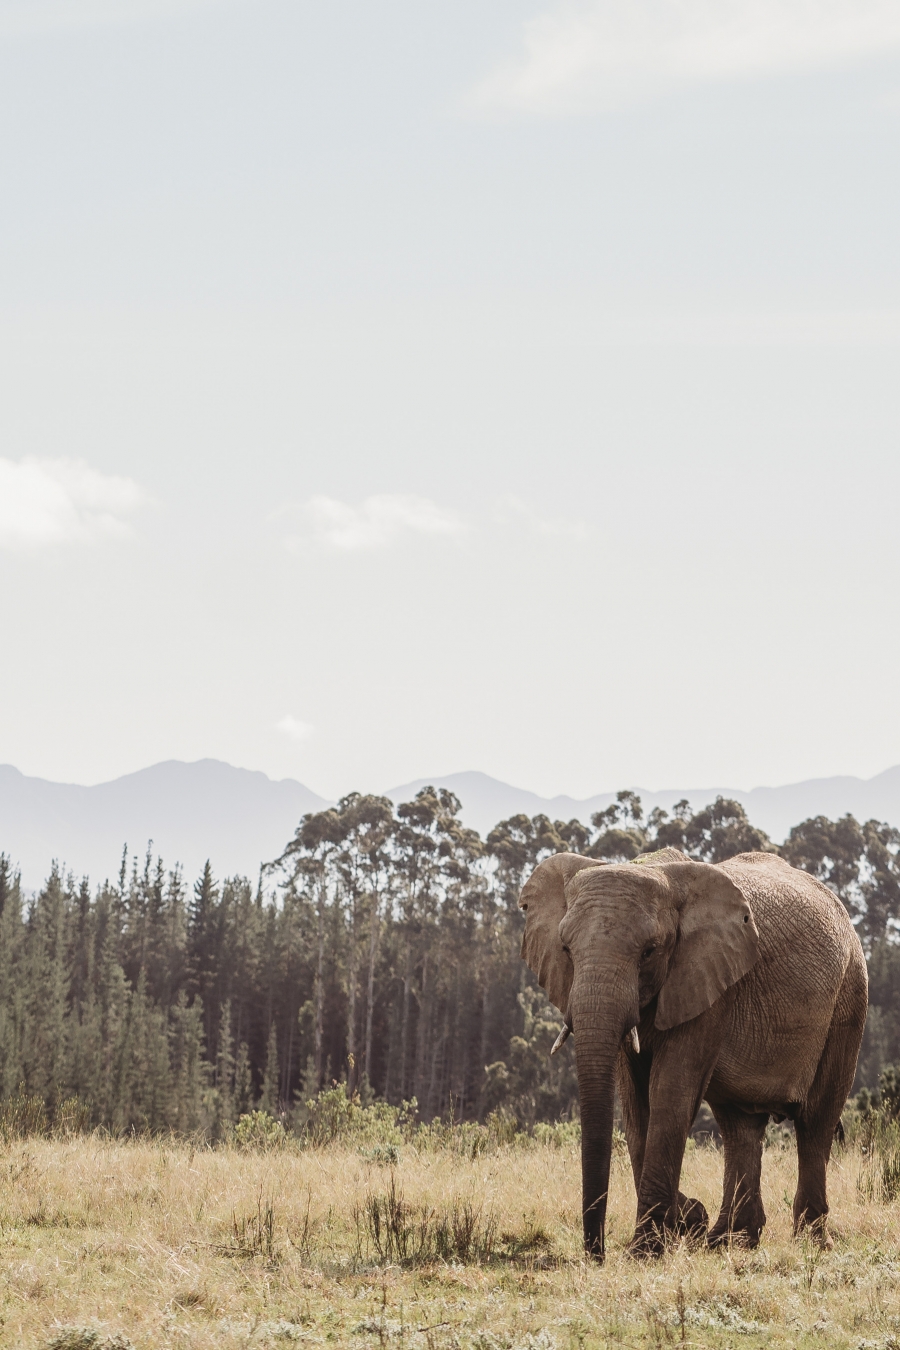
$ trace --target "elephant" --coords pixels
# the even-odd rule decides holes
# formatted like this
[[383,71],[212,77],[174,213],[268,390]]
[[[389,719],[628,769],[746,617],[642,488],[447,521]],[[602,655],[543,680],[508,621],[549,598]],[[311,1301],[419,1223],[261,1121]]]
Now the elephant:
[[[793,1205],[794,1234],[807,1227],[815,1239],[828,1246],[826,1169],[834,1136],[854,1078],[867,1009],[867,969],[860,941],[839,898],[822,883],[771,853],[747,852],[716,865],[692,860],[671,848],[619,865],[568,853],[557,854],[540,863],[522,888],[519,904],[526,917],[521,953],[565,1021],[555,1050],[568,1034],[574,1034],[582,1129],[582,1212],[585,1250],[602,1262],[617,1087],[637,1196],[637,1223],[628,1251],[637,1256],[659,1255],[671,1234],[706,1235],[707,1244],[757,1245],[766,1219],[760,1186],[763,1141],[769,1118],[794,1120],[798,1153],[798,1183]],[[711,1230],[704,1205],[678,1190],[686,1140],[702,1099],[708,1103],[721,1131],[724,1150],[724,1184],[721,1210]]]

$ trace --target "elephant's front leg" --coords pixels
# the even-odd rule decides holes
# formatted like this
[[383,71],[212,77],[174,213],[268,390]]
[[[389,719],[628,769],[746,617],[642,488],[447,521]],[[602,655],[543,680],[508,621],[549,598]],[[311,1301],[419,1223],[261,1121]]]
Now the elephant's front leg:
[[649,1095],[649,1119],[638,1196],[636,1229],[629,1249],[633,1255],[656,1255],[663,1250],[667,1235],[689,1233],[700,1237],[708,1227],[707,1211],[700,1201],[686,1197],[679,1189],[686,1140],[711,1073],[714,1056],[689,1054],[684,1058],[671,1042],[655,1058],[650,1076]]
[[[617,1066],[617,1085],[622,1111],[624,1129],[632,1167],[636,1194],[640,1196],[650,1118],[650,1105],[649,1096],[652,1055],[647,1051],[636,1055],[630,1047],[622,1049]],[[672,1227],[681,1235],[704,1236],[708,1226],[708,1214],[702,1203],[678,1190],[676,1198],[676,1214]],[[638,1224],[641,1216],[639,1207]]]

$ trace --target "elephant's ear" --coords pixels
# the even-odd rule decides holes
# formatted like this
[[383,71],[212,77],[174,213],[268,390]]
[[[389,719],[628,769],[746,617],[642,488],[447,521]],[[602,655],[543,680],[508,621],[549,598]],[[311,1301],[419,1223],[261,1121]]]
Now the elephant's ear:
[[563,949],[559,934],[559,925],[566,912],[565,884],[582,869],[602,866],[596,860],[569,853],[560,853],[542,862],[524,885],[518,905],[527,914],[521,953],[551,1001],[562,1013],[566,1014],[573,975],[572,960]]
[[659,868],[669,881],[679,913],[678,935],[668,975],[659,994],[655,1024],[658,1029],[665,1030],[697,1017],[752,968],[758,957],[759,935],[749,903],[730,877],[714,865],[691,862],[671,862]]

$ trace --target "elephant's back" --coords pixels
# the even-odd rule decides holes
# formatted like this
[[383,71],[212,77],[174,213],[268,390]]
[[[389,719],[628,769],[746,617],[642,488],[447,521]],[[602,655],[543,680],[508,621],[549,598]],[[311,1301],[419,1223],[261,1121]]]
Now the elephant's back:
[[780,1079],[785,1102],[805,1099],[826,1040],[835,1020],[865,1020],[865,1002],[855,997],[845,1009],[841,993],[850,972],[853,987],[866,990],[866,966],[859,939],[840,900],[819,881],[771,854],[753,853],[738,856],[720,865],[748,900],[760,935],[759,959],[739,984],[733,1011],[733,1036],[719,1070],[746,1083],[754,1077],[753,1060],[762,1080]]
[[791,866],[777,855],[755,852],[739,855],[719,865],[738,886],[751,908],[760,936],[760,963],[786,964],[793,970],[801,953],[808,959],[802,965],[815,965],[821,978],[839,987],[848,966],[856,955],[864,962],[860,943],[846,910],[836,895],[815,877]]

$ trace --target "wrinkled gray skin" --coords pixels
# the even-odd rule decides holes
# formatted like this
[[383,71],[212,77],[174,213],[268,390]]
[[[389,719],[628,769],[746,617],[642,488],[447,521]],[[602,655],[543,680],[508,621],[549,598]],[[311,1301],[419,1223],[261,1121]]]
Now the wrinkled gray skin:
[[[630,1249],[636,1255],[662,1251],[667,1232],[704,1232],[709,1224],[703,1205],[678,1191],[685,1144],[701,1100],[707,1100],[721,1129],[724,1146],[724,1190],[721,1211],[707,1237],[711,1246],[732,1238],[755,1247],[766,1219],[759,1188],[763,1139],[770,1114],[795,1122],[800,1175],[793,1207],[795,1233],[806,1226],[825,1243],[826,1169],[833,1137],[853,1079],[867,1008],[867,973],[860,943],[840,901],[818,881],[770,854],[748,852],[717,866],[694,862],[668,848],[636,864],[610,865],[564,853],[541,863],[523,888],[520,904],[526,915],[523,955],[574,1034],[581,1108],[584,1242],[589,1253],[602,1260],[616,1087],[620,1096],[637,1195],[637,1221]],[[634,1051],[630,1031],[638,1029],[640,1053]]]

